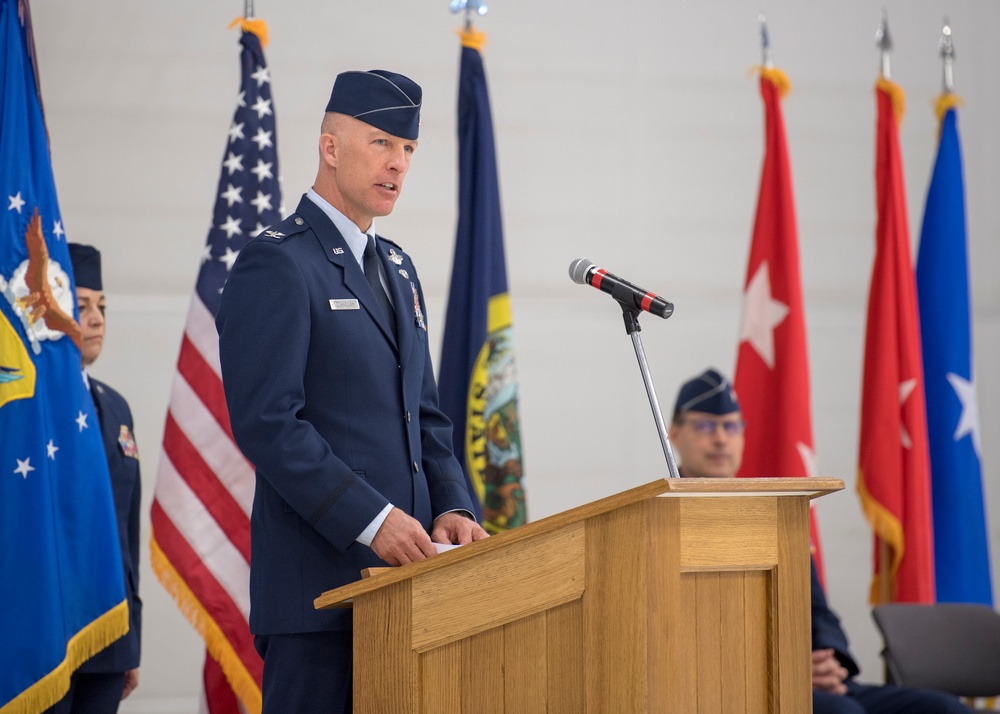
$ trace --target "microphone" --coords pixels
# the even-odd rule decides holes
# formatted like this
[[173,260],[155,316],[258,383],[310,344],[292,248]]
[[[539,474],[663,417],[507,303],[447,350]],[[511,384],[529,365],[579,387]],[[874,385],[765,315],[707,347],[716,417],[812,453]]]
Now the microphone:
[[578,258],[569,265],[569,275],[575,283],[589,285],[611,295],[615,300],[627,307],[632,306],[636,309],[645,311],[665,319],[670,317],[674,308],[673,304],[654,294],[645,290],[598,267],[587,258]]

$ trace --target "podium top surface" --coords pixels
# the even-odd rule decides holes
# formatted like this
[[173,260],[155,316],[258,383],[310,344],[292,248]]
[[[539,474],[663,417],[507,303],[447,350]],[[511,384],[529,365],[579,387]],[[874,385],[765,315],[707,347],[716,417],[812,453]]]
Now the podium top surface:
[[398,582],[443,568],[453,566],[468,559],[482,556],[491,551],[508,547],[519,540],[531,538],[590,518],[652,498],[665,497],[701,498],[706,497],[757,497],[770,496],[815,498],[844,489],[844,481],[835,478],[813,477],[809,478],[735,478],[703,479],[695,478],[661,479],[570,509],[474,543],[450,550],[418,562],[395,568],[388,568],[374,576],[325,592],[314,600],[314,606],[318,609],[341,606],[352,598]]

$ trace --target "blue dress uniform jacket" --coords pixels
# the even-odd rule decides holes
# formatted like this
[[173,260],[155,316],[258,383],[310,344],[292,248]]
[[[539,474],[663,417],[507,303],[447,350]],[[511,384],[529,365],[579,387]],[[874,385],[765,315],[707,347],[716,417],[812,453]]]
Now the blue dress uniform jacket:
[[362,568],[386,565],[370,548],[354,541],[389,502],[413,516],[429,530],[435,517],[453,509],[472,510],[462,470],[451,449],[452,425],[439,408],[428,343],[421,287],[411,260],[394,244],[379,238],[379,252],[395,310],[398,342],[363,272],[340,233],[319,207],[303,196],[295,213],[249,242],[240,252],[223,293],[217,319],[224,386],[235,441],[256,469],[256,489],[251,520],[251,631],[257,636],[350,629],[350,612],[314,609],[313,600],[324,591],[359,579]]
[[820,582],[815,563],[811,558],[811,609],[812,631],[812,650],[833,649],[836,657],[848,672],[850,677],[856,676],[859,672],[859,668],[849,649],[847,637],[836,614],[829,608],[823,588]]
[[78,671],[90,673],[104,673],[123,672],[138,667],[140,662],[141,624],[142,603],[138,595],[139,567],[139,524],[141,489],[139,459],[133,432],[133,419],[127,402],[119,393],[107,385],[88,376],[97,413],[108,463],[120,541],[126,593],[129,612],[129,632],[85,662]]

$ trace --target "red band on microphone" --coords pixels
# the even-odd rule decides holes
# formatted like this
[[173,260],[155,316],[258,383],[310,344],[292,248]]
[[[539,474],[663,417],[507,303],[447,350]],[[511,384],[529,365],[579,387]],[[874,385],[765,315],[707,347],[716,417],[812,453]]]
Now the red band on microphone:
[[656,297],[654,294],[647,292],[643,297],[641,303],[641,309],[645,311],[649,311],[649,308],[652,302]]
[[591,285],[595,288],[599,289],[604,275],[606,274],[606,270],[602,269],[595,270],[591,279]]

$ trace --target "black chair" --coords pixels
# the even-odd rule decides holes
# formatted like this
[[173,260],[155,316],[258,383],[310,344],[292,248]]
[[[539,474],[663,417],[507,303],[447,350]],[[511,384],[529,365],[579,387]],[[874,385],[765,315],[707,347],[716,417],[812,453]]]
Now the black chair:
[[894,603],[876,606],[871,613],[884,641],[882,656],[886,666],[887,682],[901,686],[937,689],[968,698],[991,698],[1000,695],[1000,613],[985,605],[943,603],[931,605]]

